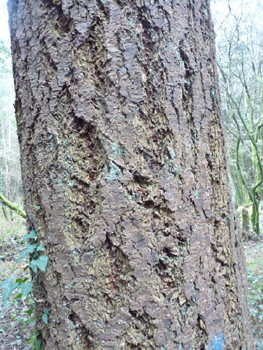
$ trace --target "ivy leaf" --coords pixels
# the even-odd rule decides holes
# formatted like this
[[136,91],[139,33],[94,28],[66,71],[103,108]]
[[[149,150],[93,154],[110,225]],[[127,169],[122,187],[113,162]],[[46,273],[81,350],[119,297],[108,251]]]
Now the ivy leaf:
[[42,340],[37,340],[36,343],[37,349],[40,350],[41,348],[41,344]]
[[29,266],[30,266],[35,273],[37,272],[37,268],[38,268],[42,271],[45,271],[47,264],[48,260],[48,256],[41,255],[38,259],[36,259],[32,260]]
[[31,290],[33,286],[33,283],[29,281],[25,282],[27,283],[21,283],[23,284],[19,285],[20,291],[21,289],[22,298],[25,298]]
[[32,269],[36,274],[37,272],[37,264],[36,260],[32,260],[29,266],[31,269],[32,267]]
[[22,298],[22,294],[20,293],[15,297],[14,296],[13,300],[17,299],[21,299]]
[[31,308],[27,310],[26,312],[30,317],[31,315],[34,310],[35,309]]
[[26,249],[25,249],[27,253],[33,253],[36,247],[37,247],[37,243],[33,244],[29,243],[26,244]]
[[20,277],[19,279],[16,279],[15,282],[21,284],[19,283],[23,283],[23,281]]
[[45,271],[48,261],[49,257],[48,259],[48,256],[41,255],[39,259],[40,262],[39,262],[38,266],[41,271]]
[[26,247],[19,255],[19,257],[20,258],[16,259],[16,263],[18,263],[22,258],[26,257],[27,254],[33,253],[35,249],[38,245],[37,243],[34,244],[28,243],[27,242]]
[[8,284],[4,291],[2,296],[2,300],[4,304],[6,303],[9,297],[16,288],[18,287],[19,283],[12,283],[12,282]]
[[26,257],[27,252],[26,254],[24,249],[19,255],[19,258],[16,259],[16,263],[20,262],[22,258]]
[[13,276],[8,279],[0,283],[0,289],[5,289],[11,282],[12,284],[12,280],[13,281],[15,277]]
[[49,309],[45,308],[44,313],[42,315],[42,321],[46,324],[48,324],[48,315],[47,315],[49,311]]
[[34,238],[36,240],[37,239],[37,235],[35,231],[36,230],[32,230],[31,232],[30,230],[30,233],[24,236],[23,239],[24,240],[31,238]]
[[43,243],[41,244],[37,247],[37,251],[40,251],[38,250],[43,251],[45,250],[45,249],[43,245]]

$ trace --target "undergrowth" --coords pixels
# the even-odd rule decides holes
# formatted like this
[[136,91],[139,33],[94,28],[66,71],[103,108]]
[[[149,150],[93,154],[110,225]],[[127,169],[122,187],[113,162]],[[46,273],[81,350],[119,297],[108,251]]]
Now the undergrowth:
[[257,350],[263,350],[263,241],[257,242],[251,242],[245,242],[245,251],[247,264],[248,284],[248,299],[250,310],[251,320],[253,333]]
[[[33,300],[29,298],[25,300],[18,299],[14,301],[15,291],[5,304],[0,301],[0,350],[21,350],[32,349],[32,344],[34,341],[34,317],[27,314],[28,309],[32,306]],[[30,280],[29,269],[24,272],[24,268],[29,262],[25,260],[15,263],[22,249],[23,250],[25,245],[21,238],[26,234],[25,221],[14,213],[13,220],[6,221],[2,215],[0,215],[0,283],[13,276],[16,278],[29,278]],[[0,289],[0,297],[2,298],[3,289]]]

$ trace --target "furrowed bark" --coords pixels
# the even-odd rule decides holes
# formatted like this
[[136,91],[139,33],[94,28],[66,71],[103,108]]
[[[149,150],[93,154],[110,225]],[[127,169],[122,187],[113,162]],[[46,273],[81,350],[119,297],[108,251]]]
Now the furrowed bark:
[[[167,349],[254,349],[250,328],[246,295],[246,273],[243,249],[228,185],[225,145],[218,93],[213,29],[208,1],[180,1],[68,0],[9,0],[9,7],[16,94],[16,110],[26,205],[30,219],[29,229],[40,227],[39,241],[45,245],[49,258],[47,270],[38,281],[36,325],[45,349]],[[48,325],[43,324],[40,317],[45,307],[50,308]]]

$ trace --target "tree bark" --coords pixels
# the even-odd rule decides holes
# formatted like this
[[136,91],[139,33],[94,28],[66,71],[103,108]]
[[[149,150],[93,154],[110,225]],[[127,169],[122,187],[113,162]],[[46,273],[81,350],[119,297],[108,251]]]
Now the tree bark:
[[[246,286],[246,270],[242,244],[228,184],[225,147],[215,64],[214,36],[208,1],[98,0],[9,0],[9,7],[16,96],[16,112],[20,145],[28,229],[38,229],[39,242],[44,243],[49,259],[47,271],[37,278],[39,292],[35,294],[36,306],[36,326],[42,340],[43,349],[167,349],[254,349],[249,322]],[[45,307],[50,309],[48,326],[40,320]]]

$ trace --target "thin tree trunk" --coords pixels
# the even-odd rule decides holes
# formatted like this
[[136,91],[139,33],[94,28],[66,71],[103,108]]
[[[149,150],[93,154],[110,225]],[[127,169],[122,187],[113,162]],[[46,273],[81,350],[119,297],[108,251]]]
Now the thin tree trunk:
[[9,171],[8,158],[7,149],[8,143],[6,137],[6,130],[4,121],[2,113],[0,113],[1,121],[2,136],[3,144],[3,153],[4,167],[5,169],[3,173],[4,179],[4,193],[8,198],[9,194]]
[[[9,7],[16,96],[16,113],[20,145],[28,229],[37,229],[39,241],[44,243],[49,259],[47,271],[36,278],[39,292],[35,294],[36,304],[36,324],[44,349],[167,349],[254,349],[249,323],[246,288],[246,273],[242,243],[229,193],[215,61],[214,37],[208,1],[152,1],[92,0],[88,1],[48,0],[9,0]],[[45,308],[50,308],[48,325],[44,324],[40,318]]]
[[1,203],[3,213],[6,221],[8,221],[8,219],[5,209],[5,205],[4,207],[3,203]]
[[243,237],[246,239],[251,238],[247,236],[249,236],[249,231],[250,219],[248,209],[245,207],[243,207],[242,212],[242,225]]

